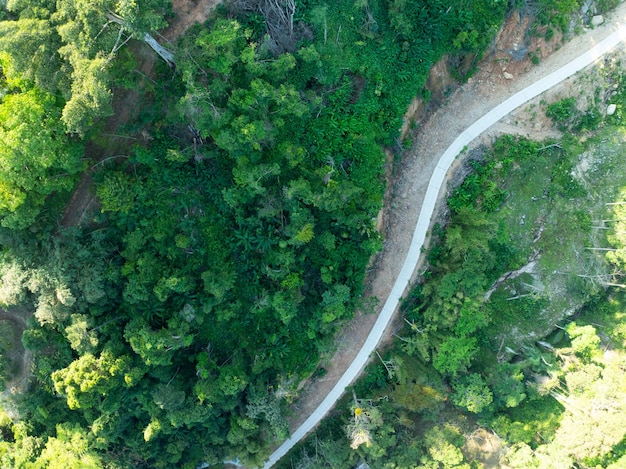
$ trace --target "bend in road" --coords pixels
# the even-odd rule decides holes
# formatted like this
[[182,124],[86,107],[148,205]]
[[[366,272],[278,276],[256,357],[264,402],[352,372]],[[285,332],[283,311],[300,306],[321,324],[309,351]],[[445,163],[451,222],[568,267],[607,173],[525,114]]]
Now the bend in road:
[[318,424],[332,408],[348,386],[354,381],[364,367],[381,338],[411,280],[420,256],[441,189],[449,169],[458,154],[477,137],[498,121],[522,105],[593,63],[599,58],[626,40],[626,24],[614,21],[616,30],[603,40],[570,62],[513,95],[484,115],[459,135],[440,158],[432,174],[422,205],[409,250],[401,270],[373,328],[355,359],[320,405],[298,429],[270,456],[262,469],[269,469]]

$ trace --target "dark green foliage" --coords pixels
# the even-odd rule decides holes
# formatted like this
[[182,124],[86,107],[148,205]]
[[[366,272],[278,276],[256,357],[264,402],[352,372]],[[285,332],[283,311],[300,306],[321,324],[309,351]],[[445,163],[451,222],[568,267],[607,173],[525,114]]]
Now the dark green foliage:
[[574,125],[572,129],[576,132],[591,131],[595,131],[599,126],[602,120],[601,114],[595,109],[590,109],[580,115]]
[[30,89],[14,89],[15,93],[7,95],[0,103],[0,163],[3,169],[0,178],[0,223],[4,226],[13,229],[20,229],[32,225],[46,202],[47,197],[56,192],[67,192],[74,186],[75,176],[83,167],[80,161],[82,145],[66,137],[63,126],[60,122],[60,112],[54,96],[46,92],[34,88]]
[[576,106],[576,98],[566,98],[548,105],[546,112],[546,116],[550,117],[560,130],[564,130],[568,129],[573,120],[578,113]]
[[[437,226],[433,231],[435,246],[427,274],[405,302],[406,327],[397,333],[399,341],[377,361],[355,387],[361,394],[368,393],[373,403],[389,398],[391,410],[384,406],[384,421],[394,420],[396,445],[386,448],[385,457],[355,450],[370,467],[477,467],[488,459],[462,440],[479,441],[483,450],[489,444],[485,434],[494,434],[494,448],[501,444],[508,452],[504,463],[515,468],[572,467],[607,467],[614,469],[624,466],[624,421],[626,417],[623,378],[625,336],[623,287],[624,242],[623,168],[612,160],[623,153],[621,121],[607,117],[606,121],[620,127],[593,127],[598,119],[591,114],[582,117],[573,107],[563,117],[571,128],[588,132],[582,137],[565,134],[560,141],[540,143],[514,137],[499,138],[490,151],[471,161],[473,171],[455,191],[449,202],[452,213],[445,229]],[[612,267],[590,261],[585,252],[590,245],[615,247],[607,251]],[[293,454],[291,466],[317,467]],[[319,435],[306,452],[328,443]],[[609,236],[599,226],[598,219],[610,220]],[[354,409],[333,421],[351,420]],[[620,145],[604,147],[606,141],[619,141]],[[607,281],[621,286],[607,290]],[[604,201],[612,201],[609,213]],[[575,315],[575,323],[564,316]],[[619,90],[614,101],[621,103]],[[588,127],[578,124],[588,119]]]
[[380,389],[384,388],[389,383],[389,377],[383,365],[378,362],[367,367],[366,378],[358,382],[355,388],[355,392],[359,395],[370,395]]
[[506,362],[502,362],[493,367],[488,378],[488,382],[493,393],[494,404],[497,409],[512,408],[517,407],[527,396],[524,380],[525,379],[522,366]]
[[[86,462],[120,467],[193,467],[237,456],[251,465],[260,464],[271,446],[287,436],[286,410],[300,380],[315,370],[321,351],[327,351],[338,325],[351,318],[361,296],[366,264],[382,243],[374,224],[384,196],[384,156],[380,146],[394,141],[406,106],[423,85],[432,64],[446,54],[481,53],[503,18],[506,2],[481,0],[468,9],[464,3],[343,2],[302,2],[297,15],[311,32],[292,53],[272,55],[257,15],[221,16],[189,32],[180,42],[176,74],[166,70],[144,89],[122,71],[137,65],[126,51],[118,61],[117,42],[163,26],[163,2],[11,2],[11,21],[1,22],[2,106],[33,113],[34,118],[19,117],[39,139],[29,153],[50,155],[52,162],[33,175],[47,184],[6,182],[3,226],[24,228],[36,221],[38,212],[72,188],[72,176],[83,170],[78,135],[93,138],[88,148],[108,145],[95,123],[112,112],[110,83],[139,87],[149,108],[129,127],[152,133],[143,142],[95,169],[96,192],[102,211],[85,230],[42,230],[36,239],[2,230],[2,244],[3,304],[24,304],[35,312],[21,340],[33,356],[34,384],[26,398],[18,402],[21,419],[29,424],[0,450],[30,461],[75,461],[67,441],[75,441]],[[393,423],[398,410],[383,401],[372,403],[372,445],[359,448],[361,458],[379,460],[399,442]],[[471,211],[461,210],[458,227],[470,231],[481,249],[465,246],[452,253],[470,271],[488,257],[484,233],[498,230]],[[475,301],[462,302],[458,323],[448,320],[471,350],[476,345],[468,336],[487,320]],[[355,454],[341,446],[344,423],[331,431],[339,442],[322,446],[320,464],[338,468],[357,464]],[[453,461],[461,443],[455,431],[439,430],[454,440],[452,447],[438,445],[434,432],[428,448],[413,444],[413,452],[432,461]],[[446,398],[440,377],[414,383],[429,395],[421,405],[405,395],[407,409],[432,404],[434,416]],[[400,378],[379,365],[357,392],[364,397]],[[481,273],[471,281],[450,277],[446,300],[459,282],[472,294],[487,280]],[[452,374],[461,365],[447,363],[443,345],[434,360]],[[6,157],[12,165],[35,164],[15,152]],[[494,210],[502,195],[494,191],[483,202]],[[112,11],[126,20],[125,31],[107,16]],[[22,128],[3,118],[6,135]],[[53,220],[59,212],[50,208],[47,216]]]
[[[141,38],[144,33],[153,31],[164,26],[165,1],[159,0],[143,0],[139,2],[123,1],[118,2],[106,1],[97,3],[82,1],[39,2],[35,1],[11,2],[8,7],[14,18],[0,22],[0,45],[3,52],[1,59],[3,72],[9,82],[21,82],[23,87],[42,89],[57,96],[59,100],[58,107],[62,109],[60,122],[66,132],[84,135],[96,120],[112,113],[109,71],[116,53],[125,42],[127,35]],[[107,15],[115,15],[125,26],[112,21]]]
[[551,25],[559,28],[562,32],[567,33],[569,30],[569,25],[572,18],[572,14],[578,10],[582,5],[582,0],[539,0],[540,9],[539,11],[538,18],[541,23],[545,25]]
[[577,108],[576,99],[572,97],[566,98],[548,105],[546,109],[546,115],[551,118],[553,122],[557,127],[561,131],[571,130],[577,133],[585,131],[590,132],[597,130],[602,121],[602,117],[596,108],[592,107],[585,111],[582,111]]

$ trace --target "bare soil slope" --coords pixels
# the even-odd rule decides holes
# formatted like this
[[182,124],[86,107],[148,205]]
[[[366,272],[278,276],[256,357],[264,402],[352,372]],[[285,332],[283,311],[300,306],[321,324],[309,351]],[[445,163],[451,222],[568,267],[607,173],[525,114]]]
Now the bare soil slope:
[[195,24],[204,22],[210,13],[217,5],[221,3],[221,0],[172,0],[172,6],[176,16],[167,28],[162,32],[162,36],[172,43],[177,39],[189,28]]

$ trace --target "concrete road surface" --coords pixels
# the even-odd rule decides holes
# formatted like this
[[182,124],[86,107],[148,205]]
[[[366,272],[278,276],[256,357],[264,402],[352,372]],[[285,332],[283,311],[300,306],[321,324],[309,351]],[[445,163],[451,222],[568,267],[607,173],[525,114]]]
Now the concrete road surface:
[[612,21],[616,30],[594,47],[590,40],[589,50],[582,52],[577,58],[510,97],[487,113],[459,135],[441,157],[432,175],[414,232],[410,248],[400,273],[371,332],[354,360],[334,387],[314,412],[270,457],[262,468],[269,469],[314,428],[332,408],[348,386],[353,382],[360,373],[380,340],[398,305],[401,298],[408,286],[418,261],[443,182],[447,172],[457,155],[471,142],[491,126],[517,108],[596,61],[600,57],[626,40],[626,24],[621,16]]

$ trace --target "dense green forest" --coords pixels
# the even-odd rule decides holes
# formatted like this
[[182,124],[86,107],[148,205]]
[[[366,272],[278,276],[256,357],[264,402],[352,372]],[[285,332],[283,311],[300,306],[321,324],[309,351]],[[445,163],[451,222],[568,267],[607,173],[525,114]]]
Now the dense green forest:
[[[435,227],[426,272],[403,306],[406,327],[397,333],[396,344],[380,354],[328,421],[278,465],[285,468],[367,467],[384,469],[505,467],[516,468],[622,468],[626,463],[626,297],[624,293],[625,257],[626,164],[623,159],[626,142],[626,78],[621,60],[608,57],[597,70],[578,79],[591,83],[591,96],[573,96],[534,108],[535,115],[545,113],[564,134],[560,139],[541,142],[510,136],[499,137],[490,148],[476,148],[465,158],[469,175],[451,192],[447,224]],[[617,107],[614,115],[603,116],[608,101]]]
[[[224,4],[206,24],[193,27],[175,44],[166,45],[174,53],[175,68],[158,59],[145,43],[174,16],[169,2],[161,0],[11,0],[0,2],[0,291],[4,391],[0,416],[0,466],[17,468],[186,467],[237,457],[253,465],[265,459],[271,445],[287,437],[286,414],[300,381],[315,371],[319,357],[332,351],[333,333],[361,307],[365,266],[382,243],[374,222],[384,200],[384,147],[395,143],[404,110],[415,95],[429,96],[424,84],[431,65],[447,54],[451,64],[474,63],[499,28],[509,5],[503,0],[363,1],[233,2]],[[99,208],[76,217],[70,212],[78,206],[71,193],[78,187],[90,187]]]
[[[365,268],[382,241],[375,224],[385,191],[383,147],[395,145],[404,110],[415,95],[430,96],[424,85],[431,65],[445,56],[459,78],[467,77],[513,5],[503,0],[326,0],[225,2],[205,24],[194,26],[169,48],[176,66],[161,61],[145,43],[175,17],[170,3],[163,0],[0,0],[0,380],[5,389],[0,400],[0,468],[90,468],[195,467],[237,457],[253,466],[263,461],[272,445],[287,437],[287,417],[299,383],[316,371],[320,357],[332,352],[334,331],[359,308],[368,309],[362,297]],[[614,119],[593,139],[574,137],[553,147],[522,140],[503,140],[473,163],[476,170],[449,202],[454,215],[430,256],[430,277],[407,303],[401,343],[349,395],[350,416],[320,429],[319,448],[301,450],[303,467],[352,467],[362,460],[381,467],[463,465],[464,432],[477,419],[512,445],[511,464],[544,467],[542,460],[559,455],[589,465],[619,464],[623,406],[621,371],[623,339],[620,290],[607,290],[623,269],[621,228],[611,232],[613,270],[605,268],[592,251],[566,265],[555,245],[564,225],[592,229],[593,221],[582,202],[593,189],[571,179],[573,160],[596,142],[618,145],[622,102]],[[544,290],[523,274],[500,286],[484,301],[485,292],[502,274],[528,264],[537,249],[548,271],[586,267]],[[519,208],[506,194],[525,192],[539,197],[535,218],[549,220],[538,241],[505,217]],[[580,133],[599,125],[597,113],[578,114],[567,101],[548,110],[566,127]],[[533,4],[544,22],[563,29],[579,2],[541,0]],[[579,416],[591,413],[606,426],[600,440],[588,437],[589,448],[570,448],[567,430],[586,428]],[[534,339],[556,324],[566,329],[547,351],[536,347]],[[524,168],[530,163],[552,168],[535,193]],[[72,217],[79,206],[73,192],[96,198],[96,209]],[[621,177],[620,162],[607,158],[597,177]],[[579,319],[567,325],[558,314],[583,303]],[[619,200],[619,179],[601,180],[617,191],[603,202]],[[567,242],[598,242],[586,232]],[[504,333],[512,322],[519,326],[518,336]],[[602,354],[610,336],[615,356]],[[600,399],[607,408],[590,408]]]

